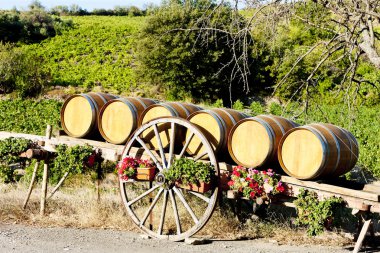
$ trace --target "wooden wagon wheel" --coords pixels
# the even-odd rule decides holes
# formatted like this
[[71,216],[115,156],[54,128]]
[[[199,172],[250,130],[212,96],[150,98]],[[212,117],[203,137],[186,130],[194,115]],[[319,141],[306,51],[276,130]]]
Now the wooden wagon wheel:
[[[186,120],[179,118],[170,117],[166,118],[162,118],[151,121],[137,129],[126,145],[123,157],[147,158],[154,162],[159,172],[153,181],[142,181],[130,180],[124,181],[119,178],[119,184],[122,199],[129,215],[137,226],[144,232],[153,237],[161,239],[166,239],[174,241],[179,241],[189,237],[198,232],[207,222],[212,214],[217,202],[219,186],[219,167],[212,147],[207,139],[197,127]],[[204,193],[186,190],[184,190],[175,185],[171,185],[163,184],[165,177],[162,173],[165,170],[170,170],[174,160],[185,156],[187,147],[193,138],[198,138],[203,146],[201,154],[194,155],[191,159],[198,160],[211,164],[215,171],[215,176],[211,185],[211,189]],[[158,145],[158,150],[150,149],[148,141],[142,137],[148,131],[152,131]],[[166,150],[161,143],[161,137],[164,132],[169,139],[169,146]],[[177,143],[179,139],[177,133],[181,133],[181,131],[187,131],[187,139]],[[141,146],[136,153],[136,142]]]

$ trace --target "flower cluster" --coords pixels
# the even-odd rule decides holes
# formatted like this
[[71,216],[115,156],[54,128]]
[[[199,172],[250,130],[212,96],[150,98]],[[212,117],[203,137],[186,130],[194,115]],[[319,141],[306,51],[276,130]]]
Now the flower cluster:
[[127,180],[134,177],[135,176],[137,172],[137,168],[153,168],[155,167],[151,161],[147,160],[139,159],[131,157],[126,157],[121,161],[120,161],[116,167],[118,175],[119,175],[120,179],[125,180]]
[[280,193],[285,191],[285,187],[283,182],[279,179],[279,175],[275,174],[271,168],[266,171],[259,171],[255,169],[248,169],[242,166],[238,166],[233,169],[231,179],[228,183],[230,189],[240,191],[244,197],[249,198],[253,200],[259,197],[268,196]]

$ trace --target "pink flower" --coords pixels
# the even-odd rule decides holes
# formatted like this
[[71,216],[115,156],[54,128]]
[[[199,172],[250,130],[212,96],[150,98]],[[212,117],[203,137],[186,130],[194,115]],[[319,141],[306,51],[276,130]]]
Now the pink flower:
[[238,177],[240,177],[240,173],[238,171],[234,170],[232,174]]
[[230,186],[233,186],[234,185],[234,181],[232,180],[227,183],[229,187]]

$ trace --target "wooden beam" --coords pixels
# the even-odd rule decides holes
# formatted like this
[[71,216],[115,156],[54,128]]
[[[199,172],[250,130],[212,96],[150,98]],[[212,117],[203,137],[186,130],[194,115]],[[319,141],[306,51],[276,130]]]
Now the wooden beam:
[[380,192],[375,193],[373,192],[368,192],[360,190],[355,190],[347,188],[332,185],[328,184],[320,183],[312,181],[303,181],[287,176],[282,176],[281,179],[284,182],[292,185],[296,185],[309,188],[309,189],[322,190],[326,192],[330,192],[336,194],[358,198],[359,198],[371,201],[379,202],[380,200]]

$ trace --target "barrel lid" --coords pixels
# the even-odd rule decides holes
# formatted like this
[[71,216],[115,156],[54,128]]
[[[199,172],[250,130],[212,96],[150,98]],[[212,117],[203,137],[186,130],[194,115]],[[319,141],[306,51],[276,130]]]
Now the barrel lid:
[[126,142],[129,136],[132,132],[137,126],[137,118],[136,109],[134,105],[128,101],[119,99],[109,101],[102,109],[100,113],[99,122],[99,128],[103,137],[108,141],[115,144],[120,144]]
[[301,179],[312,179],[320,175],[325,161],[326,147],[322,138],[313,128],[299,127],[291,130],[284,136],[280,142],[279,149],[279,154],[278,154],[280,163],[285,172],[291,176]]
[[229,138],[228,146],[230,154],[234,161],[241,165],[248,167],[257,167],[263,165],[271,155],[273,150],[273,134],[267,124],[259,119],[255,118],[247,118],[240,121],[231,131]]
[[[204,110],[202,111],[198,111],[192,114],[187,119],[192,123],[198,126],[209,141],[212,146],[216,152],[220,149],[220,144],[224,141],[225,131],[225,127],[224,123],[217,114],[212,111],[208,110]],[[189,153],[194,154],[202,153],[204,151],[204,147],[201,147],[201,141],[198,137],[194,137],[189,144],[188,149],[187,149]],[[188,139],[190,134],[188,131],[185,138]]]
[[86,135],[91,130],[94,123],[94,119],[96,114],[95,105],[85,96],[79,95],[75,95],[67,99],[64,104],[61,111],[61,119],[62,125],[64,129],[67,134],[73,137],[81,137]]
[[140,125],[142,125],[154,119],[170,116],[178,116],[175,111],[170,105],[162,103],[163,104],[153,104],[146,108],[142,114],[140,121]]

